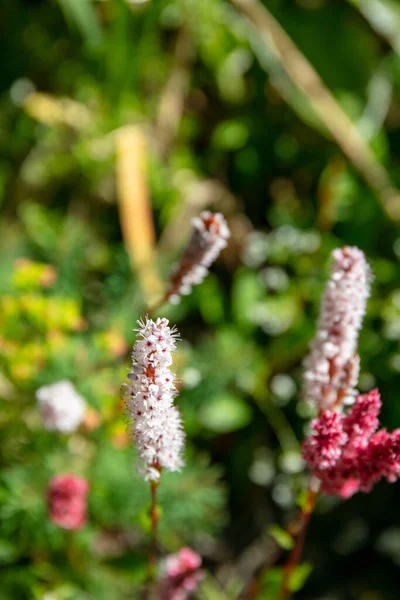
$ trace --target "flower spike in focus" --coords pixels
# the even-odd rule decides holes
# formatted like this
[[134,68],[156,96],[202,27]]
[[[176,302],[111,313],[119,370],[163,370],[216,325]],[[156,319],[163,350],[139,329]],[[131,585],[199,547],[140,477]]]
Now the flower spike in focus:
[[158,481],[162,468],[172,471],[178,471],[183,465],[182,454],[185,438],[180,414],[173,401],[177,394],[174,375],[169,368],[172,363],[172,354],[175,350],[178,334],[175,328],[170,328],[168,320],[160,317],[155,321],[147,318],[143,321],[138,321],[137,338],[132,353],[132,371],[128,376],[129,383],[124,385],[124,394],[134,440],[140,458],[144,466],[141,470],[146,480]]

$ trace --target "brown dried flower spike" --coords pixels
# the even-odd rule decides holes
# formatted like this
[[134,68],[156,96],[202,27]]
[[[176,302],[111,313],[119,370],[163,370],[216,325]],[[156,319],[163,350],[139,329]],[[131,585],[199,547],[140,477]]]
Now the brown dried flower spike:
[[204,211],[192,221],[193,229],[192,235],[189,242],[184,251],[180,261],[171,276],[167,293],[166,300],[175,304],[179,303],[181,295],[189,295],[193,286],[199,284],[204,280],[208,273],[208,269],[216,259],[223,248],[227,247],[227,241],[231,235],[225,219],[222,214],[218,213],[214,214],[208,211]]

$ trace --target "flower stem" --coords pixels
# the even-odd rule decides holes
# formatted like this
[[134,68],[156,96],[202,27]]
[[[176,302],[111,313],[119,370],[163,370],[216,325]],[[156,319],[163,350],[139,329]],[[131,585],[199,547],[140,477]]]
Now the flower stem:
[[309,523],[311,519],[319,492],[320,491],[313,489],[312,480],[307,490],[305,501],[296,520],[288,526],[288,531],[295,539],[295,544],[283,569],[283,582],[279,599],[284,600],[290,596],[290,579],[293,572],[299,563],[301,558]]
[[151,481],[150,485],[151,489],[151,501],[150,516],[151,520],[150,543],[147,567],[147,576],[148,588],[150,589],[155,579],[155,571],[157,551],[157,529],[159,518],[159,513],[157,505],[157,496],[158,482]]
[[276,542],[274,542],[274,546],[269,555],[256,570],[251,578],[244,587],[237,598],[237,600],[254,600],[258,595],[262,588],[262,582],[269,568],[277,562],[282,554],[282,550]]
[[[319,485],[312,476],[306,492],[306,497],[302,507],[294,520],[288,525],[287,532],[294,538],[295,543],[288,560],[284,567],[284,575],[281,593],[279,600],[285,600],[290,592],[289,586],[291,574],[298,564],[300,560],[309,523],[315,507],[316,500],[319,494]],[[282,549],[275,541],[275,546],[271,551],[267,559],[258,567],[249,581],[238,596],[237,600],[254,600],[262,590],[262,583],[269,568],[275,564],[279,559],[282,553]]]

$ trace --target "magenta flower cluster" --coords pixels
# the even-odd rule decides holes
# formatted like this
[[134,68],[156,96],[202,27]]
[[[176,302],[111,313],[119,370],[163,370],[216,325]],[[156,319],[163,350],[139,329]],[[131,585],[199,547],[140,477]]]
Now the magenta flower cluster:
[[320,417],[312,422],[313,433],[307,437],[303,445],[303,455],[309,467],[321,483],[321,491],[331,495],[337,495],[343,498],[348,498],[358,491],[369,492],[376,483],[383,478],[390,482],[396,481],[400,475],[400,428],[390,433],[383,429],[378,430],[381,402],[378,390],[373,390],[367,394],[358,396],[354,405],[346,415],[326,409],[322,411]]
[[86,524],[87,518],[87,497],[89,490],[89,485],[86,479],[77,476],[72,474],[65,473],[52,478],[49,484],[47,495],[49,516],[50,520],[63,529],[72,530],[76,530],[81,528]]
[[160,584],[158,596],[160,600],[186,600],[192,592],[196,590],[203,577],[203,573],[201,570],[202,559],[200,555],[188,547],[184,547],[178,552],[167,557],[162,566],[162,576]]

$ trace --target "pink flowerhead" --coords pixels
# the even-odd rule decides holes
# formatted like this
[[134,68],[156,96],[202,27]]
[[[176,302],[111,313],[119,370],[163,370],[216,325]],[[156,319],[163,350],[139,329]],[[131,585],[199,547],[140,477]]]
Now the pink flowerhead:
[[304,441],[303,454],[307,464],[321,483],[321,490],[325,493],[347,498],[358,491],[369,492],[376,483],[383,478],[390,482],[396,481],[400,475],[400,430],[389,433],[384,429],[376,430],[379,425],[378,417],[381,405],[380,396],[377,390],[358,396],[356,402],[347,415],[340,415],[327,410],[322,411],[320,418],[313,422],[313,433]]
[[178,553],[168,556],[165,560],[162,566],[162,578],[160,583],[159,594],[160,600],[185,600],[189,597],[190,593],[196,590],[203,577],[203,573],[200,569],[202,562],[201,556],[190,548],[184,547]]
[[376,430],[379,425],[379,415],[381,407],[381,402],[379,392],[376,388],[367,394],[359,395],[354,405],[350,410],[347,415],[344,422],[344,429],[348,436],[349,440],[349,446],[362,446],[367,444],[370,437]]
[[372,435],[367,446],[363,449],[359,466],[360,474],[360,489],[367,492],[371,490],[374,484],[383,478],[392,483],[396,481],[400,474],[400,430],[396,430],[389,434],[384,428]]
[[325,410],[319,419],[313,420],[312,424],[313,434],[306,438],[303,447],[303,453],[305,459],[311,468],[321,470],[327,469],[334,466],[341,455],[342,447],[349,438],[343,429],[343,416],[335,412]]
[[333,263],[331,273],[322,297],[316,335],[310,346],[310,352],[305,361],[304,388],[305,396],[314,401],[319,409],[337,407],[344,402],[350,402],[356,393],[354,388],[357,384],[359,368],[359,360],[356,353],[358,340],[369,292],[370,271],[363,252],[354,246],[332,251]]
[[86,479],[70,474],[66,473],[53,477],[50,481],[47,493],[48,509],[50,519],[57,525],[62,528],[70,530],[76,530],[81,528],[85,525],[87,518],[87,497],[89,489],[89,485]]
[[193,229],[191,238],[183,253],[180,261],[173,273],[170,280],[169,288],[167,298],[172,303],[179,303],[181,295],[185,295],[190,294],[192,287],[201,283],[207,275],[210,267],[215,261],[223,248],[227,247],[227,241],[231,235],[226,221],[222,214],[218,213],[214,214],[208,211],[203,211],[200,215],[192,220]]

